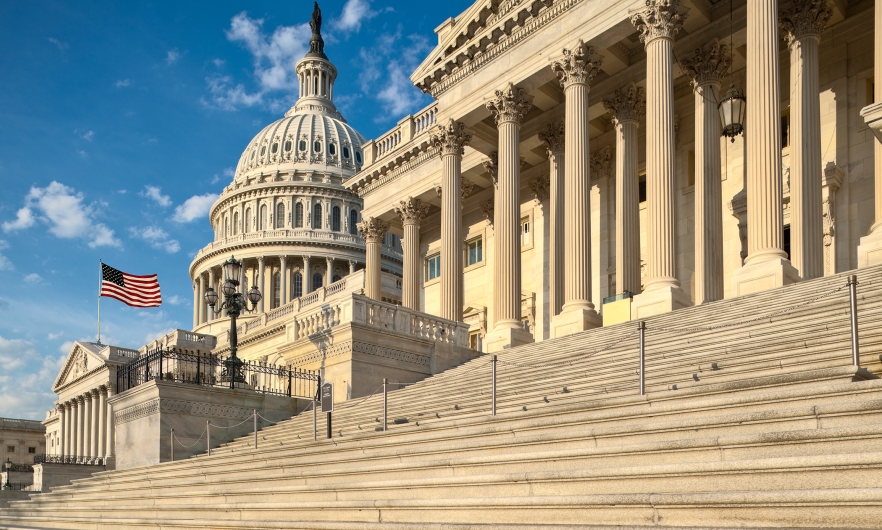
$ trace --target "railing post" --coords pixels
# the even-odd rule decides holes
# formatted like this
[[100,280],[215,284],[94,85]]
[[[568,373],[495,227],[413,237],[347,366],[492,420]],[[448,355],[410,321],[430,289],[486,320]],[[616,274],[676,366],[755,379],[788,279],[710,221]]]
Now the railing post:
[[857,282],[857,275],[849,275],[848,282],[850,301],[850,317],[851,331],[852,353],[852,359],[854,367],[860,367],[858,332],[857,307],[856,290]]
[[161,348],[159,351],[159,380],[163,380],[163,351]]
[[254,416],[254,445],[255,451],[258,447],[258,418],[256,409],[253,410]]
[[383,378],[383,421],[382,428],[383,432],[387,431],[387,378]]
[[211,454],[210,433],[210,422],[208,419],[206,422],[206,433],[207,453],[209,457]]
[[174,455],[174,429],[171,429],[170,440],[170,447],[171,459],[169,459],[173,462],[175,460]]
[[201,355],[197,354],[196,361],[196,379],[195,384],[200,386],[201,382],[200,378],[201,374]]
[[494,416],[496,415],[496,393],[497,359],[497,355],[493,354],[491,361],[491,415]]
[[638,321],[639,341],[639,395],[645,395],[645,328],[646,330],[645,321]]

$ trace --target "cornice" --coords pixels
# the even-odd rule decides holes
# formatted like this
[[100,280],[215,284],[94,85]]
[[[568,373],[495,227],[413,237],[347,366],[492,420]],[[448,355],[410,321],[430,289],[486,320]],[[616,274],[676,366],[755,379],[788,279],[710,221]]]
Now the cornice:
[[371,175],[366,176],[350,185],[350,189],[355,190],[360,198],[364,198],[366,195],[387,184],[394,181],[403,174],[435,159],[441,160],[438,156],[438,149],[428,145],[421,145],[417,147],[417,154],[388,172],[378,178],[368,178],[380,172],[380,168],[371,172]]

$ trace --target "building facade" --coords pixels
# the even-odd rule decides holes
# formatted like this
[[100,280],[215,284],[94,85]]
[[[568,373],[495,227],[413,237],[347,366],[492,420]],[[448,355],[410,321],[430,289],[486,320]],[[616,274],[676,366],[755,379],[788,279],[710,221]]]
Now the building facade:
[[2,456],[2,463],[9,463],[19,465],[33,464],[33,456],[44,453],[48,442],[46,429],[39,421],[4,418],[0,418],[0,449]]
[[[410,79],[437,101],[364,146],[366,165],[345,184],[366,201],[362,217],[403,238],[402,298],[404,306],[470,324],[470,345],[485,352],[600,326],[604,298],[632,293],[631,319],[754,292],[878,262],[882,152],[860,110],[882,99],[873,73],[881,68],[879,2],[776,1],[649,0],[592,2],[546,0],[501,2],[481,1],[437,27],[438,44]],[[746,95],[745,133],[724,138],[718,106],[733,87]],[[428,114],[439,124],[422,128]]]

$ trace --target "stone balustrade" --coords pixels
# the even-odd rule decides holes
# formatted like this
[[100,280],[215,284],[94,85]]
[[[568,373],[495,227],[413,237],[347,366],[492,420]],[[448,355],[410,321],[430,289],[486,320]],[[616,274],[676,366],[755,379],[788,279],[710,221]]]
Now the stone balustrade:
[[375,140],[370,141],[364,145],[365,159],[365,166],[368,166],[388,156],[392,153],[407,145],[414,139],[427,133],[436,123],[438,108],[438,103],[434,102],[413,115],[405,116],[394,128]]

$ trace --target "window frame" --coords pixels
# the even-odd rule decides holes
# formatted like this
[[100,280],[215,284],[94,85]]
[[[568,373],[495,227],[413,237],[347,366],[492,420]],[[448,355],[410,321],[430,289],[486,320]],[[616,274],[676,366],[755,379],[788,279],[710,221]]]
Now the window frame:
[[[424,270],[425,284],[434,283],[432,282],[440,281],[441,265],[440,256],[440,252],[436,252],[429,255],[425,258]],[[435,276],[431,276],[432,266],[432,261],[436,261],[435,269],[437,270]]]
[[[466,240],[465,244],[464,269],[469,269],[479,265],[484,262],[483,241],[483,235],[481,234]],[[472,261],[472,245],[475,245],[477,257],[476,261]]]

